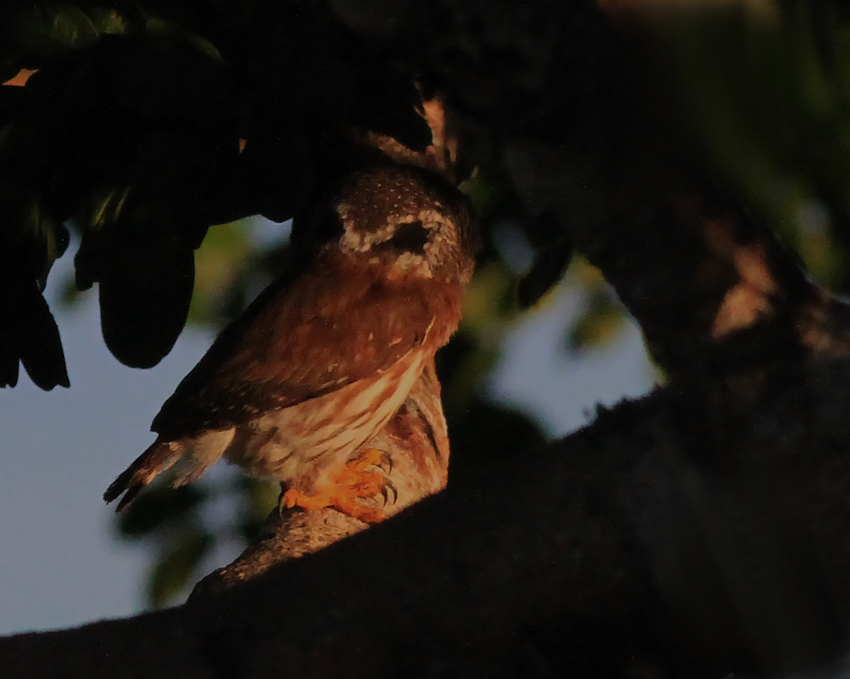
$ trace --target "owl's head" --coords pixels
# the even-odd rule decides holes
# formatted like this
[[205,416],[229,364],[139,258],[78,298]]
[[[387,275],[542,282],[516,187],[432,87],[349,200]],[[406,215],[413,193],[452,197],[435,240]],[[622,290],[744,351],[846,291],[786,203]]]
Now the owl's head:
[[321,252],[330,256],[341,256],[353,266],[373,270],[387,280],[422,279],[465,284],[471,276],[477,244],[473,215],[469,201],[452,186],[440,178],[418,168],[390,165],[377,167],[351,175],[336,195],[326,206],[321,217]]

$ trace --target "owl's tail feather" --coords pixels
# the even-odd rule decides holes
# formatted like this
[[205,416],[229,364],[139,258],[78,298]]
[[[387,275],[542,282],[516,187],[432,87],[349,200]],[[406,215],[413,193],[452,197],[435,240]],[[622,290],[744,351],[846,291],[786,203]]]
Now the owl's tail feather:
[[103,498],[108,504],[124,494],[117,506],[116,511],[121,512],[133,501],[140,491],[152,481],[159,474],[173,465],[180,455],[174,442],[157,440],[123,472],[113,482],[105,492]]

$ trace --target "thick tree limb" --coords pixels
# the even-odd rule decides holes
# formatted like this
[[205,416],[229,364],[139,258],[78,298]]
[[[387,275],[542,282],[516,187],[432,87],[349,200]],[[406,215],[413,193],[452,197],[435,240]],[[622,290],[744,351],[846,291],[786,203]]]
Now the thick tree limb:
[[[847,331],[845,307],[810,289],[803,295],[769,295],[770,313],[743,313],[751,322],[714,338],[715,319],[705,323],[709,337],[695,346],[693,370],[675,369],[670,385],[644,400],[601,413],[596,423],[546,452],[512,459],[486,476],[453,488],[370,530],[273,569],[243,585],[169,611],[57,633],[23,635],[0,641],[0,663],[7,677],[40,677],[68,667],[65,676],[280,676],[342,677],[452,674],[666,676],[678,672],[709,676],[748,670],[784,673],[829,661],[846,649],[850,562],[847,447],[850,368],[842,350]],[[734,252],[757,241],[738,244],[731,234],[720,246],[693,230],[694,257],[749,262]],[[769,274],[785,264],[780,250],[756,259]],[[730,268],[726,291],[749,281],[744,270]],[[660,289],[654,301],[670,304],[681,291]],[[652,272],[636,266],[631,284]],[[799,299],[820,300],[817,306],[789,303]],[[720,305],[730,296],[718,285]],[[711,362],[714,351],[730,360]]]
[[0,663],[6,677],[66,676],[257,677],[288,675],[318,677],[477,675],[667,676],[681,669],[698,675],[758,669],[781,673],[827,660],[840,651],[846,636],[850,563],[847,444],[848,364],[812,356],[783,378],[770,377],[743,399],[721,401],[701,384],[676,382],[644,400],[602,412],[595,424],[545,452],[510,461],[484,477],[446,491],[365,532],[274,569],[244,585],[168,611],[61,632],[23,635],[0,640]]
[[[40,677],[37,665],[68,668],[85,666],[85,676],[148,676],[279,676],[282,671],[295,676],[364,676],[429,674],[442,666],[497,673],[515,652],[517,662],[535,662],[534,626],[552,629],[572,617],[643,633],[629,618],[651,602],[647,591],[637,585],[640,569],[624,535],[622,521],[607,511],[616,507],[607,479],[628,458],[621,455],[621,442],[603,454],[580,444],[576,459],[553,452],[517,470],[510,466],[474,487],[446,492],[364,533],[297,560],[222,596],[205,598],[192,605],[123,622],[101,623],[73,632],[13,637],[0,643],[0,659],[6,676]],[[146,639],[133,651],[134,640]]]

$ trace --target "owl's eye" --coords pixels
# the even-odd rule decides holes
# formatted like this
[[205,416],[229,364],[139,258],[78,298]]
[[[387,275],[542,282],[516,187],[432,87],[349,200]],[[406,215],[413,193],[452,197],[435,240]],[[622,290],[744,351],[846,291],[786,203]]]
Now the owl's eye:
[[421,221],[414,221],[407,223],[401,224],[393,236],[378,246],[381,249],[391,248],[400,251],[410,252],[416,254],[424,254],[424,249],[429,240],[429,231],[423,226]]

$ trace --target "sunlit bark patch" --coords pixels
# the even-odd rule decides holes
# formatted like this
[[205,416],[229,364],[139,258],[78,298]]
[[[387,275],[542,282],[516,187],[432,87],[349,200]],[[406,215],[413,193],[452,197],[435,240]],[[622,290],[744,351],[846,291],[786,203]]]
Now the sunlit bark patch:
[[773,312],[770,298],[776,291],[776,284],[766,263],[762,246],[758,244],[745,246],[736,244],[732,238],[730,224],[724,220],[707,221],[704,226],[707,242],[710,248],[727,260],[731,260],[741,280],[726,293],[714,318],[712,329],[712,337],[716,339],[726,335],[731,332],[751,326],[755,321]]
[[850,305],[833,297],[824,289],[813,286],[813,299],[802,309],[798,318],[797,331],[801,344],[815,354],[843,357],[850,355],[850,333],[847,329],[850,318]]

